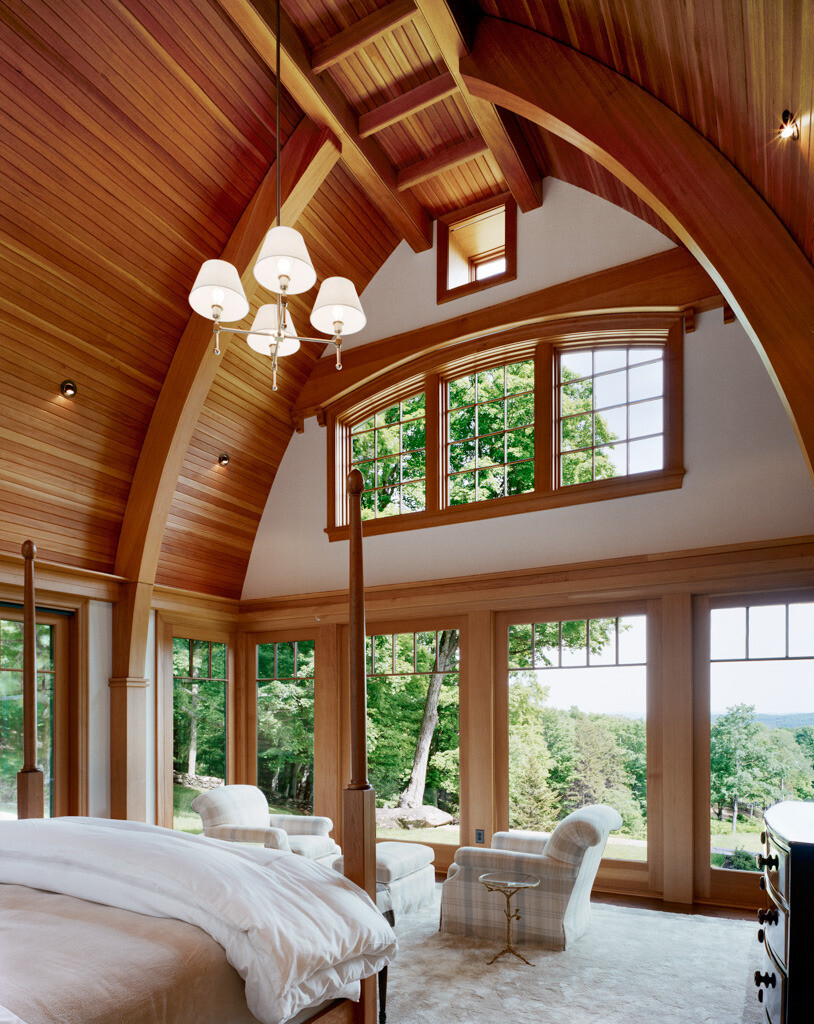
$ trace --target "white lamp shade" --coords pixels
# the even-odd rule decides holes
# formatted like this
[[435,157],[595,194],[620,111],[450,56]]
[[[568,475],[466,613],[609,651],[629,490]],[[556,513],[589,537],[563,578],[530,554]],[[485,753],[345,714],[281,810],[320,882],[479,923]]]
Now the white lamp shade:
[[254,267],[254,275],[259,284],[276,294],[282,291],[279,281],[281,275],[288,277],[289,282],[286,290],[288,294],[296,294],[309,290],[316,282],[316,273],[312,264],[302,235],[292,227],[276,226],[268,231]]
[[[272,356],[274,339],[272,332],[277,331],[278,319],[278,309],[276,304],[267,304],[259,308],[252,326],[252,332],[263,330],[270,333],[250,333],[247,337],[247,342],[252,349],[265,356]],[[284,337],[278,344],[278,358],[293,354],[301,347],[289,313],[286,317],[287,324],[284,333]]]
[[214,320],[213,306],[221,306],[220,320],[227,323],[240,320],[248,313],[250,306],[243,289],[239,274],[233,265],[223,260],[207,260],[202,265],[189,296],[189,302],[194,311],[206,318]]
[[334,324],[339,321],[342,325],[342,336],[359,332],[366,325],[366,319],[354,285],[350,280],[340,277],[328,277],[322,283],[310,319],[312,324],[317,330],[330,335],[334,335]]

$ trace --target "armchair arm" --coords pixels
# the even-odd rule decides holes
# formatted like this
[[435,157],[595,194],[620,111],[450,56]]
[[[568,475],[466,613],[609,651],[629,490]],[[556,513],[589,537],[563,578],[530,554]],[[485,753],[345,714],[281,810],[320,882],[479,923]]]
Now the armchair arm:
[[543,853],[551,833],[513,830],[496,832],[492,838],[491,849],[507,850],[534,855],[539,855]]
[[286,832],[280,828],[272,827],[258,827],[223,825],[218,825],[206,829],[205,836],[226,841],[261,844],[268,848],[291,852]]
[[333,827],[333,823],[330,818],[322,816],[290,815],[283,814],[271,814],[270,823],[274,828],[282,829],[290,835],[311,835],[328,836]]
[[558,883],[574,878],[574,869],[572,865],[547,858],[545,855],[528,855],[514,851],[473,847],[461,847],[456,852],[454,861],[449,870],[448,877],[453,877],[460,872],[469,876],[469,881],[477,881],[480,875],[485,873],[504,871],[533,874],[541,879],[541,889],[545,890],[550,882]]

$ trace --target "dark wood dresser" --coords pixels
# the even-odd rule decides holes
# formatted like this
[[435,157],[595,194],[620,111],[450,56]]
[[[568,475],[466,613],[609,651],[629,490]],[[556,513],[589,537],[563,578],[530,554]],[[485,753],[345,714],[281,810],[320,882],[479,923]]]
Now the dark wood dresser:
[[763,947],[763,966],[754,973],[759,998],[764,1007],[766,1018],[772,1024],[810,1024],[814,1019],[814,802],[782,802],[768,809],[764,816],[766,829],[762,836],[765,852],[757,861],[764,871],[758,883],[768,896],[768,909],[758,911],[758,938]]

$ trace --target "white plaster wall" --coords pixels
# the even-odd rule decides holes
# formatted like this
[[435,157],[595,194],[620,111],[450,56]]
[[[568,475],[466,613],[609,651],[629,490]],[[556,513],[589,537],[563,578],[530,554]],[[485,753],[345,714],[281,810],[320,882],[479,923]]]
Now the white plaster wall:
[[[350,348],[491,306],[528,293],[673,248],[674,243],[646,223],[597,196],[551,177],[544,180],[543,203],[537,210],[518,215],[518,279],[444,304],[436,304],[436,248],[416,255],[403,240],[368,285],[361,297],[367,318],[367,328],[343,341],[343,348]],[[333,358],[333,346],[328,347],[323,358]]]
[[[814,533],[814,491],[785,411],[754,348],[739,324],[723,325],[720,310],[699,317],[698,329],[685,340],[685,477],[682,489],[475,522],[371,537],[365,541],[365,579],[369,585],[415,581],[731,543],[755,541]],[[368,341],[453,316],[477,307],[620,264],[671,247],[668,240],[635,217],[577,188],[547,179],[545,202],[539,211],[519,217],[522,280],[437,307],[434,298],[434,252],[416,255],[400,246],[363,294],[370,325],[359,337]],[[326,433],[311,419],[302,435],[294,435],[279,469],[256,538],[243,591],[244,599],[345,588],[347,580],[347,543],[326,540]]]
[[89,694],[88,737],[89,774],[88,814],[98,817],[110,817],[110,788],[109,775],[110,753],[110,717],[109,680],[112,675],[112,604],[105,602],[91,601],[89,608],[89,674],[88,678]]

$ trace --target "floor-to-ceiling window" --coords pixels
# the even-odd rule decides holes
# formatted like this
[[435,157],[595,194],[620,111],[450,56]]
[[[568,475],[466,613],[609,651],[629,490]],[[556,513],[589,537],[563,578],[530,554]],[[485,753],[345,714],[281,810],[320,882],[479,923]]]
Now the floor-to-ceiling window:
[[566,618],[541,615],[533,621],[511,622],[508,627],[508,723],[509,827],[513,829],[551,831],[562,818],[580,806],[599,803],[613,806],[622,815],[622,829],[609,837],[605,858],[647,861],[647,635],[645,614],[604,615]]
[[227,643],[176,636],[173,640],[173,828],[200,834],[202,827],[200,818],[191,808],[192,800],[206,787],[219,784],[226,779],[227,759]]

